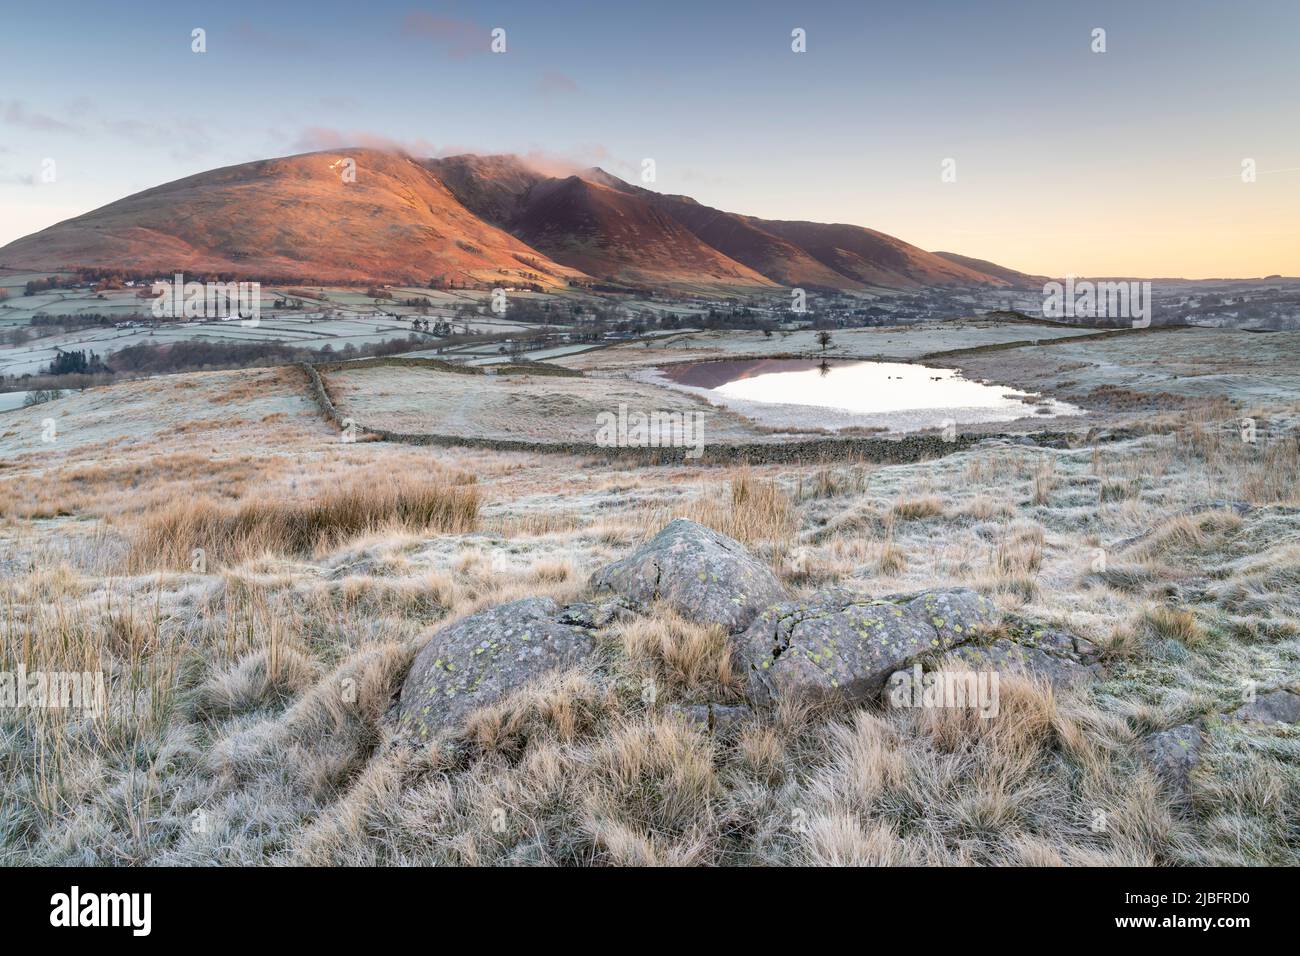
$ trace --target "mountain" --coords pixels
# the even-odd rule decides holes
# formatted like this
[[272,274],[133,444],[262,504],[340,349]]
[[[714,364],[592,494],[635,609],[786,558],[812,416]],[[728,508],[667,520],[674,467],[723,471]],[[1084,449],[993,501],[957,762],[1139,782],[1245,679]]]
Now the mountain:
[[592,275],[625,283],[713,289],[774,287],[778,284],[705,243],[673,217],[638,198],[575,176],[547,182],[530,189],[525,205],[511,223],[511,232],[548,256]]
[[677,220],[703,242],[736,261],[745,265],[776,283],[787,286],[810,287],[854,288],[860,285],[814,259],[803,249],[763,228],[763,221],[740,215],[721,211],[699,203],[689,197],[657,193],[627,184],[597,168],[582,173],[584,177],[638,197]]
[[[382,280],[427,283],[432,277],[499,282],[503,274],[553,287],[582,276],[577,271],[546,259],[532,248],[466,209],[436,175],[408,158],[379,150],[352,149],[312,153],[224,167],[146,190],[0,247],[0,265],[49,271],[74,267],[107,267],[148,272],[237,273],[266,278],[349,281]],[[339,162],[348,157],[356,162],[355,182],[345,182]]]
[[1030,275],[1003,267],[991,262],[950,252],[936,251],[932,255],[943,258],[953,263],[975,271],[1002,279],[1012,286],[1023,288],[1039,286],[1048,281],[1050,277]]
[[658,193],[628,184],[595,167],[583,175],[637,196],[678,219],[706,243],[782,285],[860,290],[871,286],[900,289],[939,285],[993,285],[1016,284],[1019,273],[996,266],[997,273],[951,261],[885,234],[854,225],[769,220],[727,212],[698,203],[690,197]]
[[[546,222],[545,217],[558,211],[550,203],[542,213],[533,208],[551,188],[538,173],[530,177],[524,165],[512,157],[457,156],[428,163],[467,206],[560,261],[594,275],[609,276],[619,271],[628,276],[627,262],[651,259],[635,244],[645,236],[644,226],[654,221],[658,238],[671,229],[655,213],[671,218],[728,261],[714,278],[747,276],[737,266],[779,285],[816,288],[857,289],[876,287],[903,289],[931,286],[1030,285],[1032,278],[999,266],[932,253],[885,234],[855,225],[769,220],[722,211],[685,196],[664,194],[630,184],[595,166],[569,178],[568,198],[577,205],[605,207],[603,216],[590,209],[575,213],[583,228],[580,236],[564,235],[562,220]],[[677,269],[666,268],[663,255],[654,255],[659,278],[672,281],[674,272],[690,271],[708,258],[679,239],[656,243],[655,252],[683,253]],[[540,218],[547,227],[540,243],[537,231]],[[645,281],[654,281],[655,275],[643,274]],[[583,191],[574,180],[590,185]]]
[[461,155],[424,162],[469,209],[554,259],[603,280],[628,284],[695,288],[701,291],[738,291],[773,287],[777,283],[705,242],[670,214],[641,197],[638,190],[598,169],[562,178],[549,178],[533,171],[515,157]]
[[[459,283],[531,282],[544,286],[609,283],[707,293],[738,293],[786,286],[843,289],[1034,285],[1042,280],[981,260],[949,253],[931,253],[886,234],[855,225],[767,220],[712,208],[685,196],[664,194],[632,185],[596,167],[558,178],[539,171],[517,157],[464,155],[422,160],[372,149],[343,149],[254,162],[206,172],[139,193],[0,247],[0,267],[48,271],[80,267],[118,268],[140,272],[234,273],[261,278],[425,283],[437,276]],[[355,182],[344,182],[338,164],[346,157],[356,161]]]

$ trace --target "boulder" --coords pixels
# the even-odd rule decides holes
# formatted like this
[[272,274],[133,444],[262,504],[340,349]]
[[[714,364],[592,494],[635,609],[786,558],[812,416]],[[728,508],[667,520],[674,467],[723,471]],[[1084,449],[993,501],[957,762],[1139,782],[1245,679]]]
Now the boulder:
[[586,603],[571,604],[563,608],[558,619],[560,623],[572,626],[593,629],[603,628],[617,621],[623,621],[633,616],[632,612],[617,602],[611,601],[598,604]]
[[1258,694],[1255,700],[1238,708],[1229,716],[1235,721],[1291,724],[1300,723],[1300,694],[1283,689]]
[[401,690],[397,715],[398,729],[423,736],[458,721],[474,708],[497,701],[509,692],[549,672],[579,664],[593,651],[595,642],[591,630],[563,623],[565,612],[550,598],[527,598],[484,610],[436,632],[417,656]]
[[1142,743],[1142,756],[1155,773],[1180,795],[1185,794],[1192,772],[1199,763],[1202,743],[1202,733],[1197,723],[1188,723],[1149,735]]
[[661,600],[694,622],[722,625],[730,634],[745,629],[763,609],[785,598],[785,593],[772,571],[734,540],[707,527],[685,519],[676,519],[630,556],[594,573],[590,583],[597,592],[612,592],[641,610]]
[[1084,664],[1096,663],[1101,653],[1101,648],[1091,641],[1064,630],[1018,617],[1011,617],[1005,623],[1005,631],[1014,642],[1023,646],[1034,647],[1049,653],[1070,658]]
[[976,671],[1018,672],[1031,677],[1043,676],[1056,688],[1066,688],[1098,679],[1102,673],[1101,665],[1096,663],[1085,664],[1069,656],[1049,652],[1033,646],[1026,646],[1003,638],[986,645],[966,645],[955,649],[947,655],[948,661],[959,661]]
[[997,622],[996,606],[972,592],[960,589],[949,592],[929,592],[904,603],[876,600],[826,604],[782,603],[767,609],[736,640],[736,653],[749,678],[749,693],[755,702],[766,705],[784,697],[818,698],[837,695],[853,702],[876,698],[891,674],[922,654],[938,653],[974,636]]
[[944,645],[949,646],[963,643],[980,633],[991,629],[1000,619],[999,609],[990,599],[968,588],[944,589],[923,592],[907,602],[907,607],[934,627]]
[[753,713],[750,708],[740,705],[726,705],[714,703],[704,704],[670,704],[664,709],[668,714],[682,720],[702,731],[707,731],[721,734],[727,732],[750,717]]

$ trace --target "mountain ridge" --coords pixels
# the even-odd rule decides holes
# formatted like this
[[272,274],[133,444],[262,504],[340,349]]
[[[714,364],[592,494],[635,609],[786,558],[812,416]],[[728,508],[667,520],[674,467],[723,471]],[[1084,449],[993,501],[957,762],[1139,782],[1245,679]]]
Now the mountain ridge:
[[[512,154],[469,154],[423,159],[379,149],[349,148],[298,154],[217,168],[143,190],[0,247],[0,267],[53,271],[81,268],[249,274],[265,278],[466,284],[519,283],[543,287],[605,283],[727,294],[787,287],[844,289],[1029,285],[1042,280],[983,260],[951,253],[931,253],[884,233],[851,224],[772,220],[719,210],[685,196],[661,193],[630,184],[596,166],[565,176],[550,176]],[[348,183],[342,173],[349,158],[355,163],[356,179]]]

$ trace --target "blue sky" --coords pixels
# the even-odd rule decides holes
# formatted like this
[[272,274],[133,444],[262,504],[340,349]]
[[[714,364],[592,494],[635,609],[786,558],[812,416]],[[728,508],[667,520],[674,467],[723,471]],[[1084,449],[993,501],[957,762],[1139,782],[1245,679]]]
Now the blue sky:
[[[657,188],[756,216],[859,223],[930,248],[963,252],[1033,272],[1209,276],[1300,272],[1300,5],[1292,0],[1096,2],[729,3],[345,3],[16,3],[6,0],[0,53],[0,243],[147,187],[216,166],[346,144],[397,144],[417,153],[516,152],[553,166],[596,164],[633,179],[644,157],[656,160]],[[492,28],[506,29],[506,54],[488,52]],[[807,31],[807,53],[791,52],[790,30]],[[1240,181],[1241,162],[1249,157],[1260,173],[1252,184]],[[207,53],[191,52],[191,30],[206,30]],[[1096,27],[1106,29],[1106,53],[1090,50]],[[955,159],[956,182],[941,181],[941,162]],[[40,179],[46,159],[55,160],[55,182]]]

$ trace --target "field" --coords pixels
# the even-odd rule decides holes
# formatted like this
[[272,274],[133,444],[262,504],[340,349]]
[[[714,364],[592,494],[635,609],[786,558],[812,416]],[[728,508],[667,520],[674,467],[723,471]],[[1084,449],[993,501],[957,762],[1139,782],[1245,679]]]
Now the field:
[[[0,718],[0,863],[987,864],[1294,865],[1300,861],[1300,727],[1242,715],[1251,698],[1300,689],[1300,402],[1296,335],[1177,331],[938,355],[1077,331],[972,321],[947,327],[836,331],[833,354],[918,358],[1083,405],[1069,441],[1048,446],[995,436],[923,461],[651,466],[615,458],[359,440],[348,442],[318,408],[298,367],[174,375],[87,390],[32,408],[0,412],[0,656],[5,670],[104,671],[110,691],[104,713],[8,708]],[[491,701],[416,747],[401,741],[388,712],[419,650],[451,623],[520,597],[594,602],[589,576],[634,550],[679,516],[736,538],[801,602],[839,590],[880,598],[960,585],[990,597],[1003,612],[1096,645],[1099,673],[1070,687],[1007,674],[997,717],[829,701],[764,708],[749,699],[725,634],[663,604],[600,628],[592,658]],[[567,442],[621,401],[698,407],[692,397],[621,377],[651,361],[820,351],[805,335],[704,333],[559,357],[586,377],[459,374],[380,365],[326,373],[337,403],[367,426]],[[1152,736],[1190,725],[1198,736],[1185,775],[1170,775],[1149,757]],[[702,727],[679,715],[704,703],[736,708],[736,722]],[[717,412],[709,422],[727,437],[772,436],[741,417]]]
[[[36,375],[45,369],[59,352],[85,350],[106,359],[123,348],[140,345],[161,346],[184,341],[254,344],[278,343],[297,348],[341,351],[408,337],[413,333],[413,318],[452,321],[457,333],[470,332],[492,338],[492,343],[451,347],[449,353],[474,363],[506,360],[499,338],[538,328],[491,312],[488,292],[389,287],[390,298],[375,298],[362,289],[297,285],[260,288],[261,315],[254,325],[231,319],[154,320],[151,298],[138,298],[139,287],[94,292],[88,287],[57,289],[24,295],[25,282],[45,275],[18,273],[0,277],[0,286],[9,296],[0,300],[0,333],[28,332],[27,340],[0,344],[0,376]],[[105,317],[113,323],[72,330],[29,326],[36,316]],[[557,304],[586,301],[584,296],[559,293],[541,297],[525,291],[511,292],[516,301],[539,299]],[[534,350],[539,357],[553,357],[590,346],[560,347]],[[428,340],[428,354],[443,355],[445,347],[437,336],[418,332]],[[429,300],[426,310],[403,304],[406,298]]]
[[1096,330],[1029,322],[1017,323],[986,319],[971,319],[897,327],[837,329],[824,350],[814,330],[776,331],[769,337],[760,332],[718,331],[667,336],[651,343],[626,343],[595,353],[586,353],[558,362],[572,368],[607,368],[746,357],[805,355],[847,358],[915,360],[932,354],[961,349],[1092,335]]

